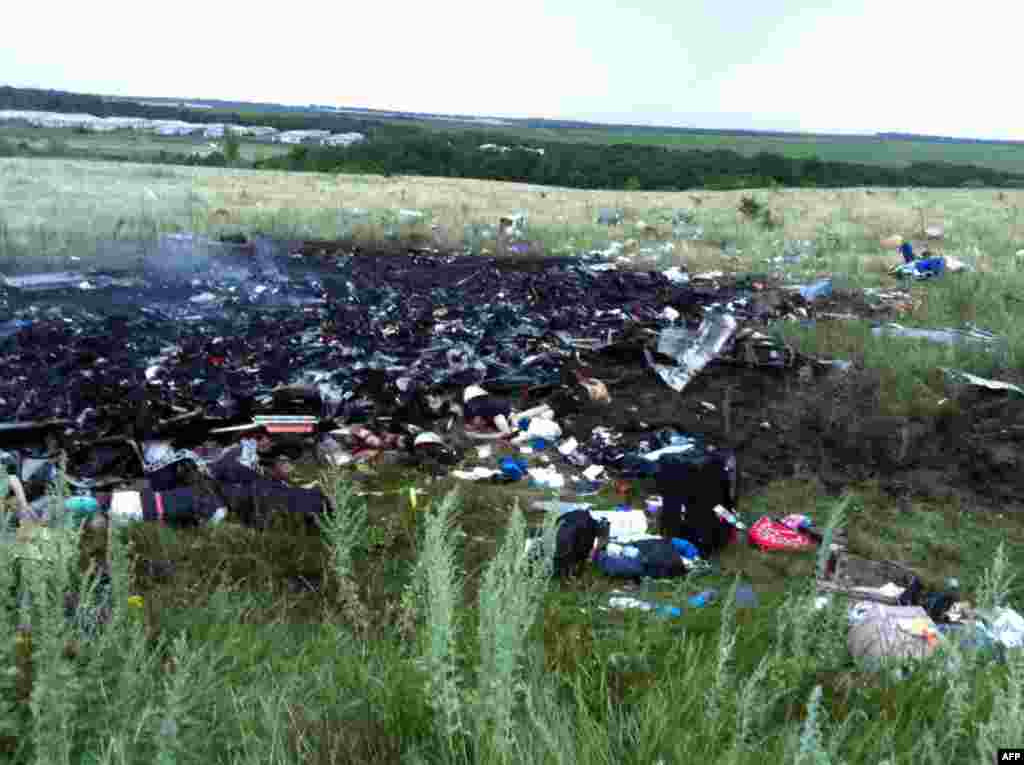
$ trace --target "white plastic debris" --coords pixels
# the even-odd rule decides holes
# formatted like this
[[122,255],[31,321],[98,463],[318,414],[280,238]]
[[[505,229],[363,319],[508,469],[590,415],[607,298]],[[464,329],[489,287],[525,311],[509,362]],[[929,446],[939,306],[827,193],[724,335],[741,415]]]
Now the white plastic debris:
[[1000,643],[1009,648],[1019,648],[1024,647],[1024,618],[1012,608],[1000,607],[994,610],[994,617],[991,621],[990,628],[993,635]]
[[973,270],[972,266],[966,262],[952,256],[945,256],[945,263],[946,270],[954,273],[969,270]]
[[661,313],[660,316],[665,319],[669,321],[675,321],[680,318],[681,314],[675,309],[670,306],[666,306]]
[[992,380],[973,375],[966,372],[944,368],[943,371],[952,378],[957,379],[970,385],[996,391],[1005,391],[1014,392],[1024,396],[1024,389],[1014,384]]
[[689,274],[677,266],[674,266],[662,272],[673,284],[687,284],[690,280]]
[[530,420],[526,435],[530,438],[542,438],[548,440],[554,440],[562,436],[562,429],[555,421],[545,418],[535,417]]
[[147,465],[156,464],[168,459],[174,452],[173,447],[170,442],[164,441],[151,441],[143,444],[143,460]]
[[709,314],[695,333],[684,328],[663,330],[659,335],[657,352],[675,359],[677,365],[673,367],[655,363],[654,358],[647,349],[644,350],[648,363],[663,381],[677,392],[681,392],[695,376],[725,349],[738,327],[738,322],[733,314]]
[[612,557],[618,557],[632,559],[639,558],[640,550],[634,545],[626,545],[616,542],[609,542],[606,546],[605,550],[608,555]]
[[414,441],[414,446],[418,447],[419,446],[431,444],[439,445],[443,445],[443,441],[439,435],[433,432],[423,432],[417,435]]
[[649,611],[654,610],[654,606],[647,602],[631,597],[612,597],[609,601],[610,606],[618,610],[637,609],[645,611]]
[[673,437],[669,445],[655,451],[644,454],[644,458],[652,462],[656,462],[663,456],[667,454],[673,454],[686,453],[692,451],[696,448],[696,440],[688,436],[677,435]]
[[500,471],[486,468],[478,466],[469,471],[457,470],[452,472],[453,476],[461,480],[475,481],[484,480],[500,474]]
[[855,592],[862,593],[874,593],[889,598],[895,598],[901,595],[906,589],[891,582],[879,587],[858,587],[852,588]]
[[608,522],[610,527],[609,535],[613,538],[622,539],[647,534],[648,530],[648,520],[646,514],[643,510],[631,510],[629,511],[591,511],[591,516],[599,520],[604,520]]
[[598,465],[592,465],[583,471],[583,475],[590,481],[596,481],[605,471],[604,466]]
[[529,468],[528,473],[535,483],[541,487],[555,489],[562,489],[565,485],[565,478],[558,471],[553,468]]
[[424,212],[417,210],[400,209],[398,215],[401,222],[410,222],[422,219],[424,216]]
[[935,330],[915,328],[908,328],[896,323],[890,323],[872,329],[872,335],[877,337],[888,336],[928,341],[950,345],[963,344],[972,344],[992,346],[1006,343],[1003,339],[992,333],[969,326],[964,329],[948,328]]
[[567,456],[576,451],[579,445],[577,440],[573,437],[571,437],[564,441],[558,446],[558,450],[562,455]]

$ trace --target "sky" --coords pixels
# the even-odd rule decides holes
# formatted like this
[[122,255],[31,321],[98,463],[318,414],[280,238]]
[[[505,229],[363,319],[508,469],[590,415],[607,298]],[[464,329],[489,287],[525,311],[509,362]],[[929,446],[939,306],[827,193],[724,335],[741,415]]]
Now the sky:
[[685,127],[847,133],[901,132],[980,138],[1024,140],[1024,102],[1018,89],[1024,5],[1012,0],[975,0],[969,4],[940,0],[632,0],[558,0],[391,2],[384,0],[320,3],[296,0],[284,4],[180,1],[159,4],[110,0],[95,3],[37,0],[4,8],[5,41],[0,48],[0,84],[116,95],[220,99],[305,105],[315,104],[438,113],[562,119]]

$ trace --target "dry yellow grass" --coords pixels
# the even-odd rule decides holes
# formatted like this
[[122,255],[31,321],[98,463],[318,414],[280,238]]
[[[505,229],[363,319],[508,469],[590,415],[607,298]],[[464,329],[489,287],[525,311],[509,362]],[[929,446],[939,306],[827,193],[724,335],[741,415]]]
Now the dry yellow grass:
[[1024,191],[855,189],[847,190],[796,189],[716,192],[644,192],[594,191],[466,179],[407,177],[356,176],[161,166],[69,160],[16,158],[0,161],[0,192],[7,214],[23,212],[38,220],[49,217],[39,209],[86,205],[93,208],[124,207],[118,214],[130,213],[146,197],[157,210],[188,191],[203,197],[211,213],[241,221],[255,214],[328,211],[349,206],[372,210],[429,209],[435,222],[455,228],[466,222],[496,222],[499,216],[519,209],[529,213],[531,223],[547,226],[592,224],[599,207],[624,208],[627,224],[642,220],[644,212],[656,208],[686,208],[703,213],[718,213],[744,221],[736,209],[742,197],[752,193],[783,218],[782,233],[788,237],[811,237],[822,226],[841,214],[849,224],[867,227],[881,238],[894,232],[913,232],[920,227],[922,209],[927,223],[941,222],[955,228],[957,220],[981,211],[1010,210],[1024,206]]
[[[439,238],[455,246],[462,241],[465,224],[497,224],[500,217],[520,210],[528,214],[530,226],[548,242],[579,247],[586,241],[672,239],[672,229],[652,213],[688,208],[706,229],[708,242],[676,241],[674,254],[660,258],[662,265],[682,261],[692,270],[740,270],[764,267],[765,258],[778,254],[783,239],[837,240],[832,254],[849,262],[816,262],[813,266],[853,270],[865,276],[884,273],[900,257],[879,247],[879,239],[897,233],[918,241],[924,225],[942,224],[947,232],[946,252],[970,258],[981,270],[1016,266],[1012,252],[1024,246],[1018,226],[1024,191],[881,189],[646,192],[594,191],[466,179],[333,175],[99,162],[77,160],[16,158],[0,160],[0,223],[7,241],[27,252],[61,251],[51,240],[127,235],[122,222],[144,220],[152,229],[218,232],[226,229],[259,230],[329,238],[345,233],[372,240],[385,236],[381,215],[405,209],[429,213],[421,222],[400,227],[400,234]],[[752,194],[781,225],[768,231],[737,211],[742,197]],[[625,225],[612,227],[594,226],[600,208],[619,208],[625,211]],[[724,258],[716,243],[725,240],[738,244],[743,254],[740,259]],[[371,212],[365,220],[354,219],[343,211],[356,208]]]

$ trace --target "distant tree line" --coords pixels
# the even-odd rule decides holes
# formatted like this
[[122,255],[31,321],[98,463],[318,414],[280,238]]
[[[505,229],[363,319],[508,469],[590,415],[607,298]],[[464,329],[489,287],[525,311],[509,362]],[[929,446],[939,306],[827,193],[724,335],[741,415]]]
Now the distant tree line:
[[[929,162],[897,167],[796,158],[769,153],[748,156],[724,149],[687,151],[628,143],[577,143],[529,140],[530,147],[544,149],[543,155],[514,148],[507,152],[480,150],[482,144],[515,146],[523,141],[498,131],[431,129],[326,112],[237,111],[194,109],[172,105],[162,106],[67,92],[0,87],[0,109],[91,113],[97,116],[123,116],[181,120],[199,123],[225,122],[246,125],[267,125],[281,129],[326,129],[336,132],[362,131],[370,140],[348,147],[297,146],[286,154],[255,162],[257,168],[365,174],[389,174],[474,178],[592,189],[662,190],[762,188],[776,186],[798,187],[905,186],[928,187],[991,187],[1024,188],[1024,175],[964,164]],[[210,166],[238,165],[221,151],[202,157],[162,152],[149,161]],[[39,154],[24,143],[0,142],[0,154]],[[59,145],[43,151],[52,155],[62,154]]]
[[392,125],[348,115],[325,112],[296,112],[254,111],[219,109],[191,109],[183,106],[147,104],[126,100],[115,100],[101,96],[48,90],[5,87],[0,87],[0,109],[58,112],[63,113],[85,113],[100,117],[132,117],[182,121],[203,124],[220,123],[273,127],[283,131],[292,130],[321,129],[336,132],[361,132],[368,135],[399,135],[417,132],[417,127],[402,125]]
[[475,178],[593,189],[680,190],[695,188],[730,189],[780,186],[797,187],[906,186],[929,187],[1024,187],[1024,176],[971,165],[931,162],[898,167],[824,161],[817,158],[792,158],[764,152],[750,157],[729,150],[687,151],[631,144],[594,144],[530,141],[531,148],[544,148],[544,155],[513,148],[507,152],[480,150],[481,144],[515,145],[506,135],[485,133],[421,131],[412,135],[386,136],[344,148],[298,146],[286,154],[257,162],[257,167],[304,171],[390,174]]

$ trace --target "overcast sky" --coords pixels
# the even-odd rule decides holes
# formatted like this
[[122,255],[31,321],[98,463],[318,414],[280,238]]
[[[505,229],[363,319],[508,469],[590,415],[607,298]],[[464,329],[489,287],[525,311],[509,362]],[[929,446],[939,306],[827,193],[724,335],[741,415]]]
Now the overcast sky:
[[1019,90],[1024,4],[1010,0],[831,0],[632,0],[557,0],[394,2],[367,0],[316,3],[300,0],[277,4],[178,0],[172,2],[38,0],[8,3],[3,12],[4,41],[0,49],[0,84],[108,94],[227,99],[517,117],[539,117],[713,128],[742,128],[864,133],[890,131],[1024,140],[1024,101]]

